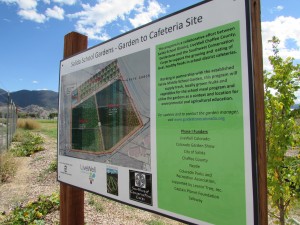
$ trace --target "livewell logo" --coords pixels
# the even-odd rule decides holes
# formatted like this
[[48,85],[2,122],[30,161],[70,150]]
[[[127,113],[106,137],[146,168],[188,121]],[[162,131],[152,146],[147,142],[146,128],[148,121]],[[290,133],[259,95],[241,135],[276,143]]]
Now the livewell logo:
[[96,176],[96,168],[97,167],[88,165],[80,164],[80,169],[82,173],[87,174],[88,174],[90,183],[91,185],[94,181]]

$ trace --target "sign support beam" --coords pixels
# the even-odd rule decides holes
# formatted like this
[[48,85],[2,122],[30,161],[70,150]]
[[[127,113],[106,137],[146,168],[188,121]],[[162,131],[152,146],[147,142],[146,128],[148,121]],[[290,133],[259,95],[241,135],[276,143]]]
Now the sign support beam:
[[268,225],[267,204],[267,165],[266,154],[265,131],[265,121],[264,102],[263,73],[262,46],[261,31],[260,8],[260,0],[251,0],[251,16],[252,32],[253,62],[253,66],[255,98],[255,116],[257,148],[258,177],[258,182],[259,214],[259,223],[262,225]]
[[[84,225],[84,191],[81,189],[61,182],[60,185],[60,225]],[[87,45],[88,41],[87,36],[75,32],[71,32],[64,37],[64,59],[69,57],[86,49],[87,49]]]

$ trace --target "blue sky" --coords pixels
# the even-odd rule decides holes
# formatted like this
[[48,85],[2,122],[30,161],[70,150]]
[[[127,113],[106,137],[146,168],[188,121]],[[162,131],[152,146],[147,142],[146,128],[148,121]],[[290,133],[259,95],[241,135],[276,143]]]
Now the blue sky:
[[[90,1],[76,0],[0,0],[0,88],[11,92],[24,89],[29,90],[40,90],[44,89],[58,91],[59,64],[63,54],[63,36],[72,31],[76,31],[89,36],[89,47],[93,46],[141,25],[171,13],[199,2],[195,0],[174,1],[168,0],[94,0]],[[281,41],[281,56],[293,56],[300,63],[300,17],[299,12],[300,0],[261,0],[263,46],[264,50],[264,65],[266,69],[271,69],[266,57],[271,53],[271,46],[266,43],[273,35],[278,36]]]

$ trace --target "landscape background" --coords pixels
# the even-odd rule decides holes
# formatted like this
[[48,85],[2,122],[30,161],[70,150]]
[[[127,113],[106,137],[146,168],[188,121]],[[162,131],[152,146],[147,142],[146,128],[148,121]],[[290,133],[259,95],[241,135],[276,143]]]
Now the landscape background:
[[2,89],[0,89],[0,106],[6,106],[9,98],[9,102],[12,100],[17,108],[19,118],[20,117],[24,117],[41,118],[46,119],[54,117],[58,112],[58,92],[53,91],[49,90],[32,90],[34,91],[26,90],[22,90],[9,93]]

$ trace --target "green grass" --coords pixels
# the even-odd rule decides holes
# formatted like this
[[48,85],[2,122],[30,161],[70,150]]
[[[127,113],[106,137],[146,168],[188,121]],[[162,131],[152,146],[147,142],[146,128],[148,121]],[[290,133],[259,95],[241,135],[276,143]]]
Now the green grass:
[[40,122],[41,128],[39,130],[42,134],[46,135],[52,138],[57,138],[57,120],[38,120],[39,124]]
[[167,225],[163,222],[158,220],[151,220],[149,221],[145,221],[145,224],[150,225]]

